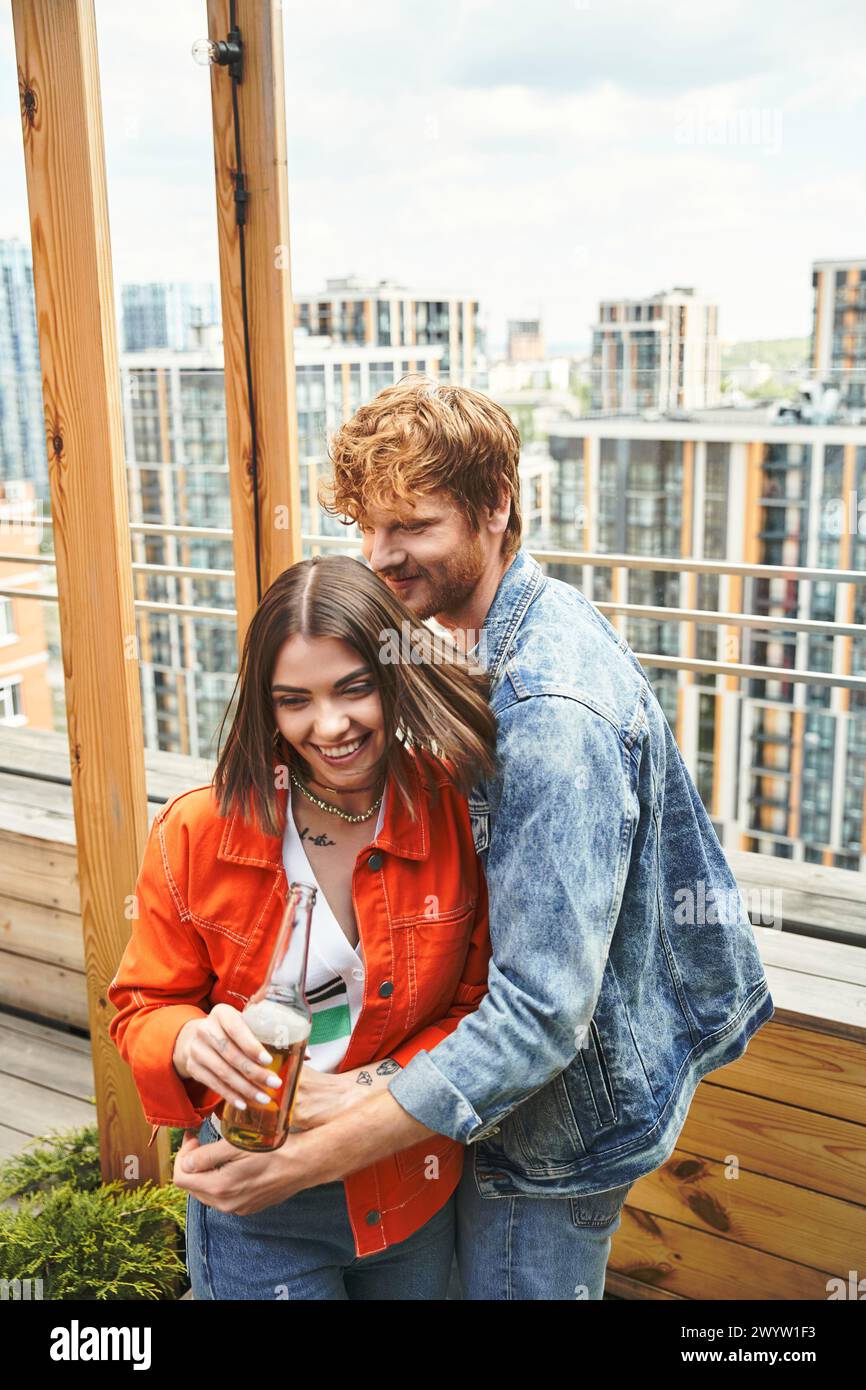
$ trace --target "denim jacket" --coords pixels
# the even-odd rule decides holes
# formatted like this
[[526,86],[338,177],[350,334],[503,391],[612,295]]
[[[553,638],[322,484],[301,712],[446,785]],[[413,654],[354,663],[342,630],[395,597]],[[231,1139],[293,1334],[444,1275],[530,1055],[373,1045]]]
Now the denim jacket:
[[469,797],[475,845],[487,876],[492,952],[486,998],[434,1051],[419,1051],[389,1085],[400,1105],[431,1128],[477,1146],[475,1177],[481,1195],[571,1196],[605,1191],[654,1171],[672,1155],[700,1078],[742,1056],[754,1032],[773,1016],[774,1007],[754,934],[733,874],[649,681],[625,639],[577,588],[545,575],[523,547],[504,573],[482,630],[477,658],[492,676],[492,705],[498,721],[497,773]]

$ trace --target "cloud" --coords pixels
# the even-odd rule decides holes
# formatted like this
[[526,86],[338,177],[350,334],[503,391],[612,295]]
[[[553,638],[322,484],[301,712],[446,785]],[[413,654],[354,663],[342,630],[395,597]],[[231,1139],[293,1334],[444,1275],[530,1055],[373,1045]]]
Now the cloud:
[[[586,340],[600,298],[692,283],[717,297],[724,337],[807,334],[810,326],[810,260],[822,255],[866,253],[860,121],[866,88],[866,9],[856,0],[768,0],[696,6],[692,0],[535,0],[530,7],[511,0],[378,0],[374,7],[341,0],[317,8],[283,0],[293,282],[299,290],[315,290],[326,277],[352,272],[479,294],[497,333],[507,315],[540,305],[550,340]],[[200,0],[96,0],[115,279],[218,277],[209,78],[190,58],[190,45],[206,27]],[[0,157],[7,175],[0,235],[29,234],[9,10],[0,14]]]

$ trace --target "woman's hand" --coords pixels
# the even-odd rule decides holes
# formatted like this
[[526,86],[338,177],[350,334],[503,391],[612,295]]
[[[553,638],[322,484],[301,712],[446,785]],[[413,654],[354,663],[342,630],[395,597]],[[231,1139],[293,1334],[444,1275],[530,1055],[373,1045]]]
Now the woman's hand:
[[241,1109],[245,1109],[247,1100],[253,1100],[263,1105],[271,1102],[282,1081],[275,1071],[266,1069],[272,1057],[244,1021],[240,1012],[230,1004],[215,1004],[206,1017],[188,1021],[177,1034],[172,1061],[179,1076],[201,1082]]

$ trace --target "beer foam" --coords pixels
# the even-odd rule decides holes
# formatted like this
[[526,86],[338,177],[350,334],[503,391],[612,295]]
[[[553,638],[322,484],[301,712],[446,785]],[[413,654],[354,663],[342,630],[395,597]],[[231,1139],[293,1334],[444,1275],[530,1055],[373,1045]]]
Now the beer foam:
[[247,1007],[241,1016],[256,1036],[264,1045],[276,1048],[285,1047],[306,1040],[311,1030],[311,1022],[309,1018],[286,1005],[270,999],[264,999]]

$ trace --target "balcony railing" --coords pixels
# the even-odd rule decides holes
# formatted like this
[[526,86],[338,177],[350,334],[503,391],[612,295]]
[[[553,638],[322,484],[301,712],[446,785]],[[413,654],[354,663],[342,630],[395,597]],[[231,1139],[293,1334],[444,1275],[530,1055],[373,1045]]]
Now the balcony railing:
[[[552,550],[529,547],[538,563],[607,568],[624,573],[639,571],[689,573],[759,579],[866,585],[866,572],[851,569],[753,564],[724,560]],[[866,625],[772,615],[637,604],[627,602],[592,600],[602,613],[659,621],[671,621],[845,638],[866,638]],[[634,652],[640,663],[660,668],[745,679],[775,680],[866,691],[866,677],[837,672],[725,662],[661,653]],[[235,609],[136,598],[133,606],[143,611],[208,619],[235,620]],[[132,573],[192,579],[233,580],[232,570],[153,563],[131,563]],[[131,533],[231,541],[231,529],[145,523],[130,523]],[[360,554],[360,538],[302,534],[304,547]],[[56,592],[0,585],[0,597],[29,598],[56,602]],[[53,566],[53,557],[0,551],[0,561]],[[52,525],[49,518],[39,524]]]
[[[662,687],[661,672],[682,672],[696,677],[706,693],[722,696],[716,677],[731,678],[737,694],[742,680],[765,683],[786,688],[780,707],[809,711],[794,698],[793,686],[816,688],[812,704],[845,724],[866,715],[862,704],[830,709],[829,694],[833,687],[857,693],[866,687],[866,676],[829,666],[851,667],[850,660],[833,661],[834,637],[847,644],[866,635],[866,624],[754,611],[759,601],[747,592],[742,602],[751,612],[736,612],[728,603],[719,610],[594,598],[596,608],[608,615],[667,626],[676,622],[760,635],[761,656],[768,643],[787,642],[792,664],[782,666],[690,655],[676,650],[676,635],[665,651],[633,651],[656,684],[657,693],[678,739],[685,738],[683,753],[707,800],[705,756],[694,742],[694,726],[681,727],[672,684]],[[145,710],[148,748],[172,748],[180,755],[207,756],[217,706],[224,708],[229,692],[221,682],[232,682],[231,653],[201,666],[187,655],[160,655],[168,638],[151,635],[141,669],[163,683],[149,694]],[[623,582],[614,592],[627,593],[625,575],[642,571],[709,575],[756,582],[765,590],[771,581],[798,582],[840,586],[866,584],[866,572],[852,569],[756,564],[730,560],[550,549],[529,545],[530,551],[542,565],[571,567],[586,593],[592,597],[591,573],[595,567],[612,570]],[[137,597],[134,607],[150,617],[172,616],[190,622],[202,619],[230,626],[238,621],[235,607],[198,604],[187,592],[179,602]],[[174,564],[133,562],[132,573],[187,585],[197,580],[224,583],[235,578],[231,569]],[[139,536],[232,543],[232,530],[225,528],[134,521],[129,529]],[[813,852],[824,851],[849,874],[863,851],[836,826],[831,835],[811,824],[802,833]],[[334,551],[361,555],[359,535],[306,533],[301,537],[305,553]],[[789,833],[774,821],[756,825],[751,819],[741,830],[765,847],[772,843],[790,845]],[[794,642],[798,639],[829,639],[818,670],[796,664]],[[783,780],[791,771],[755,763],[755,759],[737,755],[736,766],[740,776],[756,775]],[[192,715],[192,730],[179,726],[179,695],[169,681],[184,682],[201,717]],[[11,584],[0,588],[0,597],[24,597],[56,601],[56,592]],[[53,555],[29,556],[3,551],[0,560],[44,568],[55,564]],[[771,787],[746,798],[751,812],[761,805],[785,811],[783,800],[774,801]],[[853,730],[846,733],[846,758],[856,760],[858,747]],[[827,612],[843,612],[844,588]],[[849,793],[857,780],[848,775],[844,783]],[[744,691],[763,703],[754,686]],[[163,736],[170,725],[175,731],[167,744]],[[760,741],[761,731],[757,726],[748,736]],[[805,794],[799,805],[804,813],[810,804]],[[828,692],[822,702],[816,690]],[[747,853],[758,853],[758,843]]]

